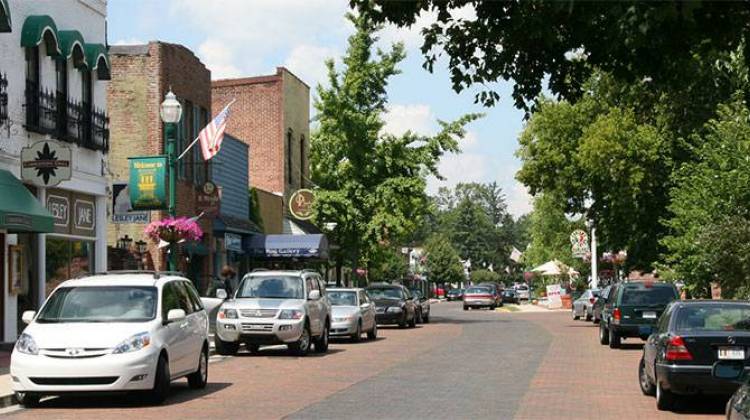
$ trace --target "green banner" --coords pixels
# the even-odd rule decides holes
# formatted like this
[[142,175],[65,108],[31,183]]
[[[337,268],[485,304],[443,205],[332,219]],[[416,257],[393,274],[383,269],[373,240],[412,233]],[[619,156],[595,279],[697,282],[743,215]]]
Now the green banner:
[[139,157],[129,158],[130,177],[128,186],[131,204],[133,210],[165,210],[168,206],[166,191],[167,173],[167,160],[166,156],[152,156],[150,157]]

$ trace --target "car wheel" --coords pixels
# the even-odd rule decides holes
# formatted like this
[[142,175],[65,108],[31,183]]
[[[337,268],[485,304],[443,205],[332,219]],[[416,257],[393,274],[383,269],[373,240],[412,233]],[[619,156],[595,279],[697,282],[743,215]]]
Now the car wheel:
[[404,314],[402,318],[398,324],[400,329],[406,328],[407,324],[408,324],[406,311]]
[[158,405],[164,402],[169,393],[171,379],[168,359],[163,355],[161,355],[157,364],[153,387],[147,398],[150,403],[154,405]]
[[418,324],[422,324],[423,322],[422,314],[421,310],[419,310],[415,312],[415,319],[416,317],[415,323]]
[[675,401],[675,395],[671,392],[663,389],[661,385],[657,379],[656,388],[656,397],[657,409],[661,411],[668,411],[672,409],[674,405]]
[[428,311],[427,315],[424,315],[423,318],[423,322],[426,324],[430,322],[430,315]]
[[654,385],[648,377],[645,368],[645,362],[642,356],[640,361],[639,368],[639,382],[641,390],[644,395],[650,396],[654,396],[656,391]]
[[328,349],[329,345],[329,326],[326,324],[323,332],[321,336],[315,340],[315,353],[326,353]]
[[464,305],[463,308],[464,311],[468,311],[470,309],[468,307]]
[[608,338],[609,343],[609,347],[613,349],[620,348],[621,344],[621,338],[614,330],[610,329],[609,330],[609,340]]
[[599,332],[599,341],[601,345],[605,345],[609,344],[609,333],[606,328],[605,328],[603,323],[600,323]]
[[236,355],[239,349],[240,343],[238,342],[227,342],[220,339],[217,334],[214,339],[216,352],[220,355],[225,356]]
[[362,331],[361,326],[362,328],[361,321],[359,321],[357,325],[356,332],[351,336],[351,340],[354,342],[359,342],[361,338]]
[[197,370],[193,373],[188,376],[188,383],[190,388],[195,389],[201,389],[205,388],[207,384],[208,372],[208,352],[206,347],[204,347],[201,353]]
[[297,342],[288,345],[289,350],[299,357],[303,357],[307,355],[310,349],[311,341],[309,327],[306,322],[303,328],[303,332]]
[[576,312],[575,307],[573,307],[572,312],[572,316],[573,320],[578,320],[579,318],[579,317]]
[[25,392],[16,392],[15,397],[19,404],[26,408],[34,408],[38,406],[41,398],[41,396],[37,394],[33,394]]
[[252,354],[257,354],[259,351],[260,346],[258,344],[254,344],[246,343],[245,346],[249,353],[250,352]]
[[591,321],[593,317],[594,316],[587,311],[589,310],[585,310],[585,320],[587,321]]
[[376,340],[378,335],[377,324],[373,324],[373,328],[367,333],[367,336],[369,340]]
[[409,322],[409,327],[411,328],[415,328],[416,326],[417,321],[416,316],[416,312]]

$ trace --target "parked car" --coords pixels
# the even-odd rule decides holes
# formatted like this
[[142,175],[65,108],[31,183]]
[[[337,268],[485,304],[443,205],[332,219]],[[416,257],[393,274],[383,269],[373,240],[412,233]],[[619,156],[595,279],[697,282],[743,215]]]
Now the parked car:
[[527,300],[527,302],[530,298],[530,291],[528,285],[524,284],[520,284],[522,285],[518,285],[514,288],[518,297],[519,301],[523,300]]
[[464,299],[463,298],[464,289],[463,289],[455,288],[457,289],[452,289],[447,292],[446,299],[449,301],[460,300]]
[[314,344],[314,350],[319,353],[327,353],[331,321],[331,306],[328,299],[324,282],[317,272],[310,270],[300,271],[257,271],[244,276],[233,298],[223,303],[218,312],[215,341],[216,352],[222,355],[235,355],[243,342],[249,352],[257,352],[262,345],[286,344],[291,352],[299,356],[305,356]]
[[375,305],[371,302],[364,289],[358,288],[343,289],[343,288],[327,289],[328,298],[331,304],[332,312],[331,336],[348,336],[355,342],[359,342],[363,333],[367,334],[368,339],[373,340],[377,338],[377,324],[375,318]]
[[608,298],[611,288],[609,285],[600,291],[599,296],[595,301],[593,306],[592,313],[592,321],[596,324],[600,323],[602,309]]
[[748,382],[748,373],[746,365],[744,361],[730,360],[723,360],[714,364],[712,371],[712,377],[719,380],[726,381],[731,381],[737,384],[738,388],[728,401],[726,405],[725,413],[728,420],[745,420],[750,419],[750,382]]
[[664,311],[668,303],[679,298],[678,292],[674,284],[659,282],[642,282],[624,282],[614,285],[603,308],[599,331],[600,343],[604,345],[609,344],[610,348],[620,348],[621,338],[634,337],[639,337],[646,341],[659,317]]
[[496,307],[503,305],[502,294],[504,289],[503,285],[496,283],[480,283],[475,286],[481,287],[485,287],[489,288],[493,291],[493,295],[495,302]]
[[583,318],[587,321],[591,320],[593,316],[593,306],[599,295],[599,289],[586,289],[572,304],[572,315],[574,320],[578,320],[579,318]]
[[518,298],[515,290],[513,289],[505,289],[503,292],[502,299],[504,303],[519,303],[519,299]]
[[695,300],[693,301],[677,301],[670,304],[659,319],[655,332],[648,337],[639,367],[639,381],[642,392],[647,395],[656,395],[657,409],[662,410],[670,410],[678,396],[701,394],[729,395],[738,389],[738,383],[712,376],[712,366],[719,361],[736,361],[742,364],[741,370],[750,369],[748,350],[750,346],[750,302],[744,301],[714,300]]
[[366,291],[370,298],[376,304],[376,320],[379,325],[396,324],[403,328],[407,326],[416,327],[416,316],[417,310],[413,299],[408,289],[401,285],[395,284],[378,283],[369,286]]
[[43,396],[64,393],[146,391],[151,402],[160,404],[168,395],[171,381],[186,376],[191,388],[205,388],[208,376],[208,318],[194,285],[187,278],[169,274],[128,272],[116,274],[101,274],[63,282],[52,293],[38,313],[26,310],[21,317],[28,325],[18,339],[11,356],[10,372],[13,377],[12,386],[20,403],[28,407],[35,406]]
[[417,289],[412,289],[411,293],[414,299],[417,310],[417,323],[429,323],[430,319],[430,313],[431,305],[429,299],[423,295],[421,291]]
[[471,308],[487,308],[494,310],[497,306],[497,296],[494,288],[482,286],[473,286],[466,289],[464,294],[463,307],[464,310],[468,310]]

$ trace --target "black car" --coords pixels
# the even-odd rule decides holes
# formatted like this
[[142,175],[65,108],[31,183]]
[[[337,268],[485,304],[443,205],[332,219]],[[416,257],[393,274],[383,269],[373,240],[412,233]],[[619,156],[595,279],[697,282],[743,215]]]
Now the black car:
[[431,307],[430,300],[426,297],[424,295],[421,290],[417,289],[412,289],[411,292],[417,311],[416,318],[417,316],[417,323],[429,323],[430,319],[430,313]]
[[607,300],[610,291],[613,286],[607,286],[600,291],[599,295],[596,299],[593,306],[592,313],[592,319],[593,323],[598,324],[601,319],[601,315],[603,307]]
[[519,303],[519,299],[518,298],[515,290],[511,289],[505,289],[502,295],[502,299],[504,303]]
[[609,344],[609,348],[620,348],[621,339],[629,337],[639,337],[644,340],[648,338],[658,318],[664,311],[668,303],[679,298],[676,287],[670,283],[645,281],[647,282],[636,281],[638,282],[624,282],[615,284],[610,291],[602,310],[601,320],[599,326],[599,335],[600,343],[604,345]]
[[658,410],[671,410],[677,396],[698,394],[729,395],[737,389],[738,384],[730,380],[718,378],[712,375],[712,367],[719,361],[727,361],[741,363],[744,369],[750,369],[748,350],[750,346],[750,302],[722,300],[697,300],[693,301],[676,301],[669,305],[659,320],[654,333],[649,336],[644,348],[639,370],[639,380],[642,392],[648,395],[656,395]]
[[415,327],[417,319],[417,309],[413,298],[408,289],[402,285],[381,283],[383,284],[373,284],[366,288],[367,293],[376,306],[376,321],[378,325],[392,324],[396,324],[403,328],[407,326]]
[[735,382],[739,387],[731,397],[727,403],[725,412],[727,420],[746,420],[750,419],[750,382],[748,382],[748,371],[744,361],[721,361],[714,364],[712,371],[712,376],[719,380]]
[[462,289],[452,289],[447,292],[446,297],[447,301],[462,300],[463,298],[464,290]]

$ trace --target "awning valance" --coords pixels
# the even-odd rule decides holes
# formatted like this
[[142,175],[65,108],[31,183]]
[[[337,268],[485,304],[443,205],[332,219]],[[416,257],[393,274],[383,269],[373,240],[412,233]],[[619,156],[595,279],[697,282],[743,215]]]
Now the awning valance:
[[6,170],[0,170],[0,197],[14,197],[11,199],[0,200],[0,229],[4,229],[11,233],[24,232],[29,232],[48,233],[53,231],[53,217],[49,212],[16,177]]
[[254,257],[275,258],[305,258],[328,259],[328,241],[324,234],[309,234],[307,235],[254,235],[250,237],[245,246],[247,253]]
[[0,32],[11,32],[12,30],[11,18],[10,9],[7,0],[0,0]]
[[53,19],[47,15],[33,15],[27,17],[22,28],[21,41],[21,46],[30,48],[35,47],[45,42],[48,56],[57,56],[61,54],[59,44],[57,27]]
[[64,30],[62,31],[58,31],[58,39],[60,48],[63,56],[66,60],[73,58],[75,68],[87,68],[88,64],[86,58],[86,53],[84,48],[85,44],[84,38],[78,30]]
[[102,44],[85,44],[86,59],[91,70],[97,72],[99,80],[110,80],[110,65],[107,48]]

